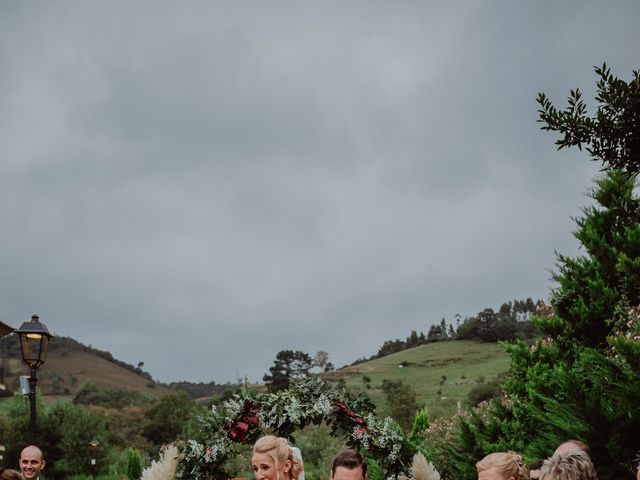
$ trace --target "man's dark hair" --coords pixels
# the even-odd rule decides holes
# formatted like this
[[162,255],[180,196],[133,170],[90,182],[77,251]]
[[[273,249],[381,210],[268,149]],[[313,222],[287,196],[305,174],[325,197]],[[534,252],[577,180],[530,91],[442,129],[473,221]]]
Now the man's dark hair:
[[367,473],[367,464],[362,455],[355,450],[349,449],[341,452],[335,456],[332,463],[331,476],[333,477],[337,468],[340,467],[344,467],[348,469],[353,469],[361,467],[364,478]]

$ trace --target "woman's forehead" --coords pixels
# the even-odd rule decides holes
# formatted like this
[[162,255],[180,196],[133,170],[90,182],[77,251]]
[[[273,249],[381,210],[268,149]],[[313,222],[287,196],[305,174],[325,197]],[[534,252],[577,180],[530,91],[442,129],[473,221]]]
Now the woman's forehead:
[[269,455],[265,453],[254,453],[252,457],[252,463],[264,463],[273,464],[274,462],[273,458]]

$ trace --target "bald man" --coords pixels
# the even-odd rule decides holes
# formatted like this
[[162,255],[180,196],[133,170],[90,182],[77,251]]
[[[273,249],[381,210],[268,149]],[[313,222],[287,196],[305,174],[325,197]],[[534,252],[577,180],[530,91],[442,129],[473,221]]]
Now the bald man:
[[579,450],[584,452],[588,455],[590,454],[590,450],[588,445],[583,442],[579,440],[574,439],[570,439],[560,444],[553,454],[554,456],[562,453],[563,454],[567,453],[573,450]]
[[22,475],[25,480],[39,480],[41,473],[45,466],[45,461],[41,449],[34,445],[30,445],[23,449],[20,456],[20,467]]

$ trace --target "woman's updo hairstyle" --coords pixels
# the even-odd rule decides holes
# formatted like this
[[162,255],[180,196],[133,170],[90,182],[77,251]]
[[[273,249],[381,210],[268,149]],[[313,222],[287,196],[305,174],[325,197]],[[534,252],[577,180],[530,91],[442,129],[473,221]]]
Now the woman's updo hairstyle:
[[272,458],[277,468],[281,464],[289,460],[291,461],[292,467],[290,472],[288,472],[292,480],[296,480],[303,469],[303,461],[294,455],[293,451],[285,438],[268,435],[258,439],[254,445],[252,454],[265,454]]
[[476,464],[477,472],[479,473],[492,468],[499,472],[506,480],[512,477],[516,480],[527,480],[528,476],[522,457],[518,454],[514,452],[497,452],[488,455]]

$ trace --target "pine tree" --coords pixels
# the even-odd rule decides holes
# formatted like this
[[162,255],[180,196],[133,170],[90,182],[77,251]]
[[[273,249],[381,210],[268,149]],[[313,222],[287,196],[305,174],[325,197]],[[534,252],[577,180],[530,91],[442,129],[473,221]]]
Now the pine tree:
[[130,448],[127,452],[127,461],[126,474],[129,480],[137,480],[141,477],[143,470],[143,460],[141,455],[136,449]]

